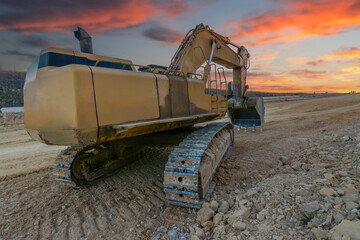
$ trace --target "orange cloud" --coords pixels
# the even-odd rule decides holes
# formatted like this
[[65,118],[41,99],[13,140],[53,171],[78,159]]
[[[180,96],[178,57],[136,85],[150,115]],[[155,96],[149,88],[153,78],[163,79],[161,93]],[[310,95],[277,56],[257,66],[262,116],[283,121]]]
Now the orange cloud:
[[4,14],[0,14],[0,30],[13,30],[25,33],[60,31],[67,31],[73,29],[75,25],[80,25],[91,31],[103,31],[115,28],[123,28],[140,24],[145,22],[152,18],[160,15],[169,16],[175,16],[189,11],[190,9],[183,0],[164,1],[150,0],[107,0],[103,1],[89,0],[67,1],[50,1],[46,0],[26,1],[20,1],[5,0],[1,2],[5,7],[14,10]]
[[358,0],[349,0],[345,1],[331,0],[277,0],[281,4],[281,8],[267,12],[259,16],[238,21],[236,20],[228,21],[226,25],[235,26],[235,32],[231,39],[247,41],[245,44],[249,45],[270,44],[293,41],[315,35],[320,36],[334,35],[339,33],[348,31],[359,26],[360,26],[360,4]]
[[346,73],[347,74],[360,74],[360,65],[356,65],[354,66],[346,67],[341,69],[341,71]]
[[343,93],[348,92],[353,90],[360,91],[360,84],[356,85],[357,80],[350,78],[346,75],[360,70],[360,65],[358,65],[342,69],[343,75],[335,75],[326,71],[319,71],[304,69],[294,70],[287,72],[277,72],[273,71],[259,72],[249,72],[248,74],[247,81],[251,91],[289,93],[301,92],[308,93],[318,92]]
[[326,56],[330,57],[338,57],[353,58],[357,59],[360,58],[360,47],[353,47],[351,48],[344,48],[338,51],[328,55]]

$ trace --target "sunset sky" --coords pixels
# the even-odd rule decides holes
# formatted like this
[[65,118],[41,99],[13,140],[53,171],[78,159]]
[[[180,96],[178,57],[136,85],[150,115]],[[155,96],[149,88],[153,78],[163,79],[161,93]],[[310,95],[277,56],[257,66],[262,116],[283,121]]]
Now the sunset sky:
[[222,35],[229,36],[231,40],[248,48],[251,55],[251,65],[248,76],[248,83],[251,91],[292,92],[348,92],[352,90],[360,92],[360,0],[217,0],[188,1],[184,0],[169,1],[165,0],[104,0],[79,0],[75,1],[63,0],[52,1],[46,0],[0,0],[0,70],[9,71],[25,71],[41,50],[51,46],[75,50],[79,50],[79,44],[72,34],[78,25],[84,28],[93,36],[94,53],[102,55],[132,60],[136,64],[158,64],[168,66],[172,57],[185,34],[199,23],[204,23]]

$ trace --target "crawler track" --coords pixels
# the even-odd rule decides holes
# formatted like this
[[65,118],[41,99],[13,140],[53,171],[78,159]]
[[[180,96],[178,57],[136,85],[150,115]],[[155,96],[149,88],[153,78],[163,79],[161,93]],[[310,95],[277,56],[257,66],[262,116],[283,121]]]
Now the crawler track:
[[72,180],[71,166],[75,158],[81,154],[84,150],[83,148],[79,147],[70,147],[58,153],[56,160],[55,159],[54,164],[53,168],[52,166],[54,179],[64,185],[69,186],[67,187],[79,188],[76,183]]
[[233,144],[233,126],[229,123],[212,123],[192,133],[179,144],[171,153],[168,158],[164,173],[164,189],[167,199],[171,204],[181,206],[196,208],[200,208],[202,202],[212,190],[213,187],[212,180],[221,161],[230,155]]
[[80,147],[70,147],[60,152],[54,162],[53,173],[55,180],[68,187],[79,188],[80,186],[89,185],[99,180],[100,179],[111,175],[119,169],[136,159],[141,152],[142,146],[136,146],[136,141],[129,140],[131,141],[116,141],[92,146]]

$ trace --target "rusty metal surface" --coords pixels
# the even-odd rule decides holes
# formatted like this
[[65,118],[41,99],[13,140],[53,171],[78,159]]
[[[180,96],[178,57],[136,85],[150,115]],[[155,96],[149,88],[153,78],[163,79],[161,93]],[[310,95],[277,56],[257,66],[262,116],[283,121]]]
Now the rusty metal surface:
[[166,75],[169,79],[170,87],[169,91],[170,95],[172,117],[179,117],[186,116],[190,115],[189,101],[188,86],[187,78],[178,76]]

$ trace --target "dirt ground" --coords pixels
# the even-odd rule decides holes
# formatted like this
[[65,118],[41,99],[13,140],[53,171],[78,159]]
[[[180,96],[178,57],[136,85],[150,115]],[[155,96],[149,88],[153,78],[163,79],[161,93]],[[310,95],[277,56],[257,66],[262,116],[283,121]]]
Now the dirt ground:
[[[118,173],[91,186],[80,190],[66,188],[53,181],[50,168],[56,155],[64,147],[48,146],[30,140],[22,126],[0,127],[0,238],[9,239],[149,239],[160,226],[170,227],[174,225],[187,227],[195,222],[196,210],[171,206],[166,202],[162,187],[164,165],[172,148],[149,148],[142,158],[123,168]],[[232,154],[222,165],[215,179],[217,183],[213,196],[226,196],[227,193],[236,189],[245,190],[259,181],[267,178],[271,169],[277,165],[279,157],[284,155],[291,156],[302,151],[304,139],[316,138],[321,132],[344,128],[360,121],[360,95],[343,95],[334,97],[315,98],[302,100],[266,103],[266,125],[263,133],[242,132],[236,133],[235,144]]]

